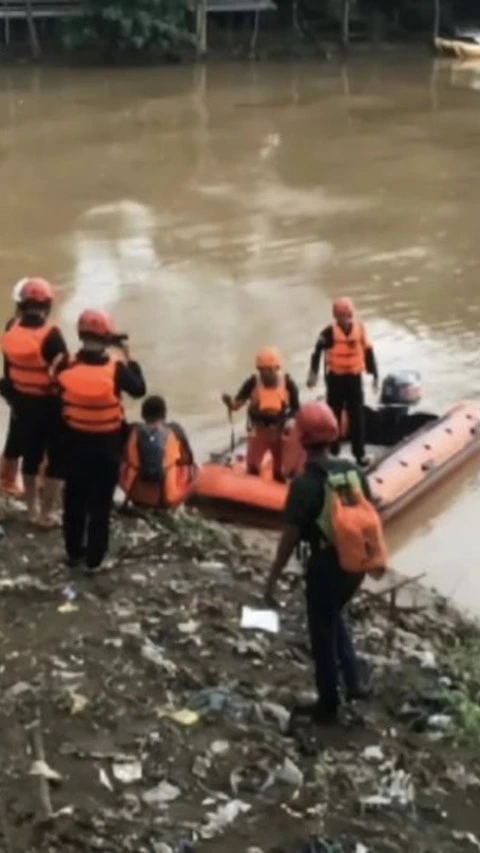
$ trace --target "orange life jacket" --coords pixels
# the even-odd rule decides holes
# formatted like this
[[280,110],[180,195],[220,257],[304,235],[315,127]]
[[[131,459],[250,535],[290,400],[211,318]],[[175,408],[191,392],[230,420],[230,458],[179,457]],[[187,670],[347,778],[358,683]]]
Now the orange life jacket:
[[14,321],[13,325],[2,335],[2,350],[8,364],[9,377],[15,391],[26,396],[37,397],[45,397],[53,394],[54,388],[49,372],[49,366],[43,357],[42,352],[43,344],[54,327],[51,323],[37,328],[30,328],[19,325],[18,321]]
[[375,573],[384,571],[387,567],[388,557],[381,519],[375,507],[364,495],[359,475],[354,466],[349,470],[339,470],[334,461],[329,460],[325,485],[325,500],[317,523],[327,543],[334,545],[341,568],[347,573]]
[[103,434],[116,432],[121,429],[124,417],[122,402],[115,390],[116,361],[112,360],[103,365],[93,365],[74,360],[71,366],[60,372],[57,377],[62,407],[62,416],[64,423],[72,429],[85,433]]
[[279,376],[276,386],[272,388],[266,387],[258,376],[256,380],[256,384],[250,398],[249,415],[254,421],[257,417],[261,420],[274,421],[281,418],[290,403],[290,396],[287,387],[285,376]]
[[175,507],[185,499],[192,479],[193,467],[184,458],[183,449],[180,442],[172,429],[165,428],[163,435],[163,441],[159,449],[161,457],[158,461],[161,474],[156,481],[147,480],[142,477],[142,464],[139,437],[139,425],[134,425],[131,430],[120,467],[119,484],[127,499],[137,506],[153,508],[168,508]]
[[326,361],[327,373],[332,373],[338,375],[361,375],[365,369],[365,355],[368,344],[363,324],[354,322],[347,336],[338,323],[332,324],[333,340],[333,347],[326,352]]

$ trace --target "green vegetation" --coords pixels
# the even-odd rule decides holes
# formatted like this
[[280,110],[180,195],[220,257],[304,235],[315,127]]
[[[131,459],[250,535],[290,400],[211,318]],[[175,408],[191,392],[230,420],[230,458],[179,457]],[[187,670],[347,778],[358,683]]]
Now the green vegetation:
[[83,49],[94,50],[107,59],[113,59],[131,55],[153,55],[157,57],[173,58],[193,45],[193,37],[191,33],[190,8],[187,0],[112,0],[108,2],[101,0],[88,0],[87,9],[83,16],[70,22],[65,35],[65,44],[68,49]]

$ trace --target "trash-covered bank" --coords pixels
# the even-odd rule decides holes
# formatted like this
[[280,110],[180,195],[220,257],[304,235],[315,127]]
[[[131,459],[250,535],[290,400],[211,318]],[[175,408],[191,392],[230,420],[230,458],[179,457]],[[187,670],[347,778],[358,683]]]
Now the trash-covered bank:
[[[239,535],[181,513],[164,519],[119,517],[115,520],[113,555],[106,571],[93,580],[69,578],[62,564],[59,533],[30,533],[14,511],[2,521],[0,563],[0,608],[2,652],[0,705],[1,727],[0,849],[7,851],[174,853],[364,853],[480,851],[480,634],[433,597],[405,585],[389,595],[380,587],[361,594],[350,612],[373,698],[347,710],[343,727],[319,729],[302,723],[289,730],[289,709],[312,685],[299,572],[294,566],[285,581],[279,633],[271,620],[266,631],[244,626],[258,621],[267,557],[259,551],[249,552]],[[384,585],[395,588],[399,579],[389,578]]]

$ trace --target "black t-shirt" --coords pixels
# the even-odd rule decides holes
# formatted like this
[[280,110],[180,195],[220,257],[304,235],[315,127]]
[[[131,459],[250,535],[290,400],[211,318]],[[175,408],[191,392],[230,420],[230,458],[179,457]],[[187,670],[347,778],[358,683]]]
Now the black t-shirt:
[[329,468],[340,473],[355,470],[358,474],[365,496],[371,501],[372,497],[368,482],[364,472],[350,460],[324,457],[320,456],[307,462],[304,473],[295,477],[290,485],[284,511],[284,524],[298,528],[300,533],[300,539],[308,544],[313,552],[318,551],[321,539],[321,533],[317,521],[322,511],[325,495],[325,483]]

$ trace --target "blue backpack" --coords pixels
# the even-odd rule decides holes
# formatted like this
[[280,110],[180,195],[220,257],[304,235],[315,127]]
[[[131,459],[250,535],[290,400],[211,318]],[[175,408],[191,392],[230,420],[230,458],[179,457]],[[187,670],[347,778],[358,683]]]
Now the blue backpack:
[[159,484],[163,482],[164,476],[163,462],[166,439],[166,435],[165,431],[157,428],[151,429],[142,424],[138,426],[137,435],[137,444],[139,460],[139,478],[145,482]]

